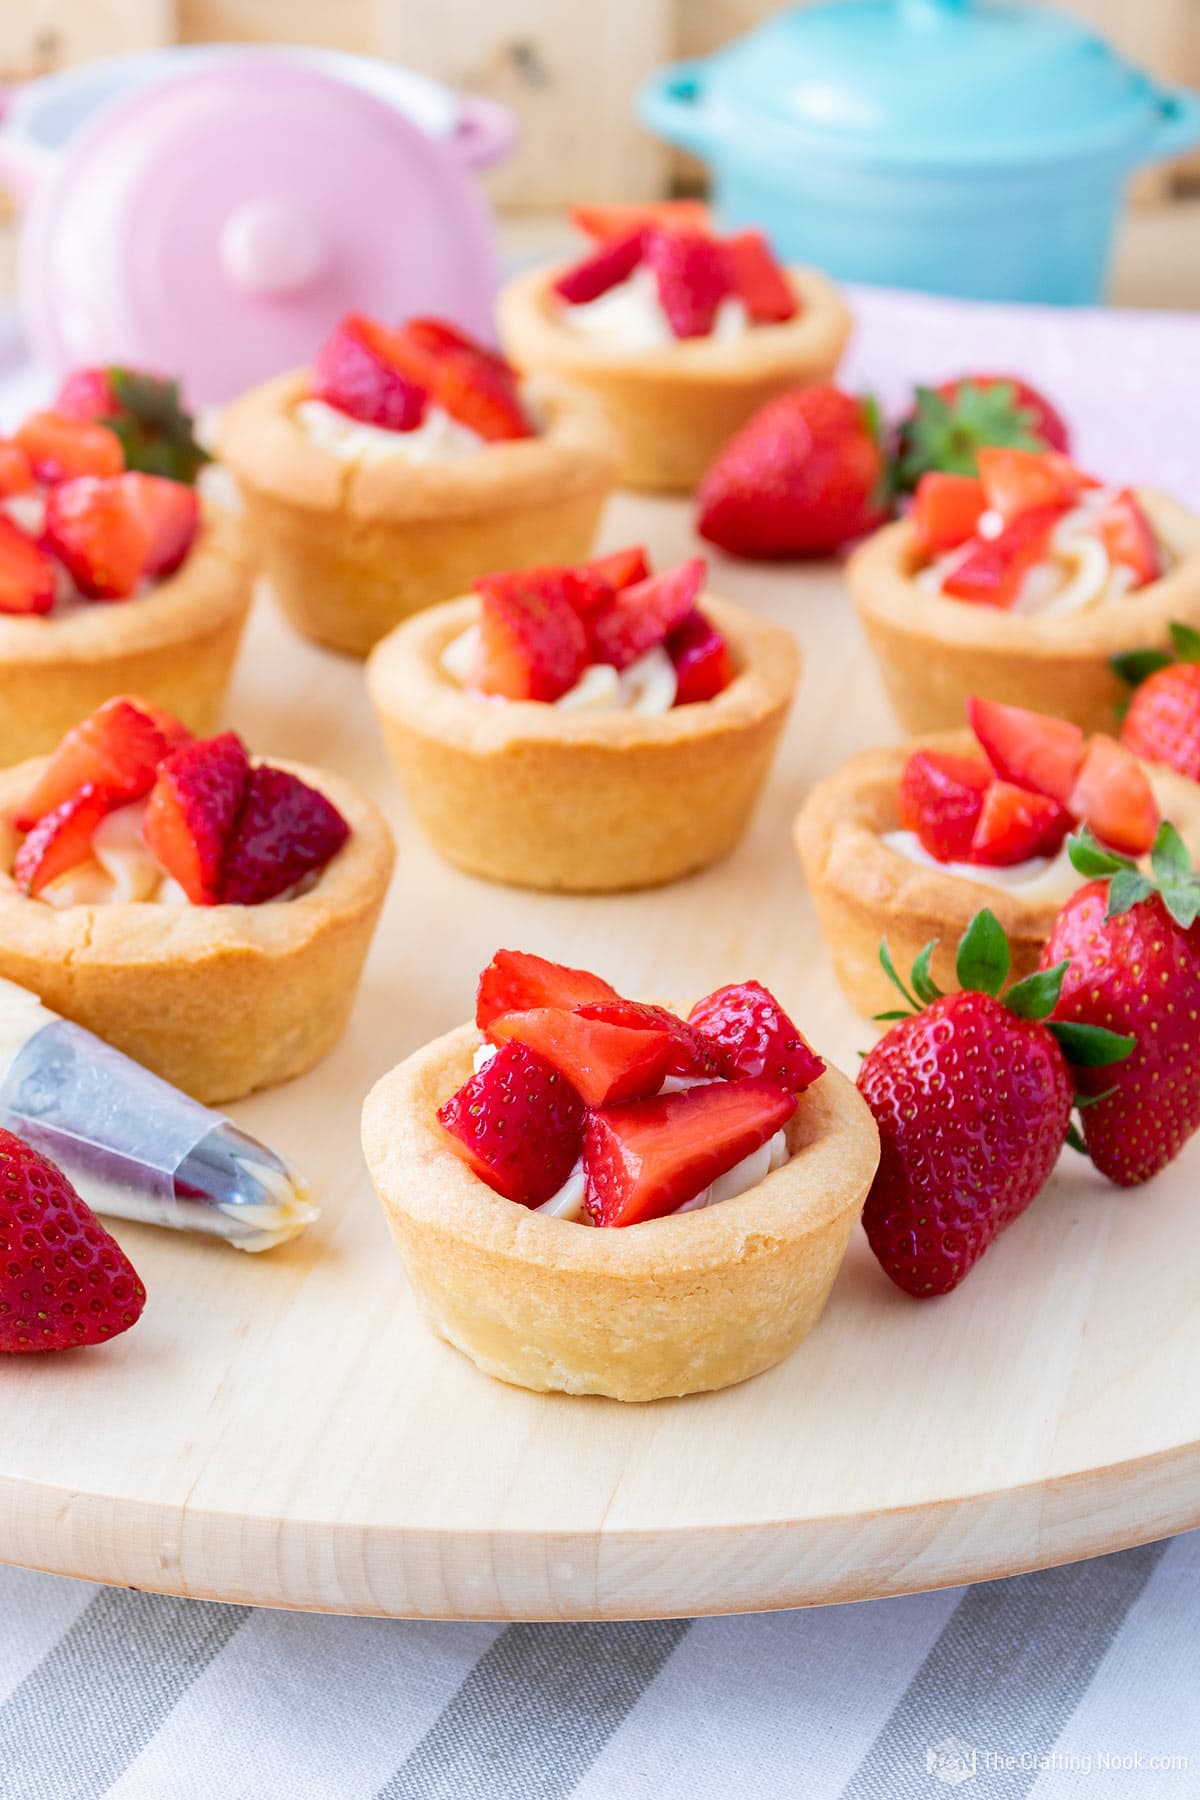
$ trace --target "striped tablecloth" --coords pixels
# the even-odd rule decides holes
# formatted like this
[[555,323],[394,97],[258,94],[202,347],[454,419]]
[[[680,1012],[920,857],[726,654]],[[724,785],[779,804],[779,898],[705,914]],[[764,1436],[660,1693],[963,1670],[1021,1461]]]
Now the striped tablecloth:
[[1200,1532],[1081,1564],[970,1588],[844,1607],[737,1618],[603,1624],[512,1625],[413,1623],[284,1614],[107,1589],[14,1569],[0,1569],[0,1795],[3,1800],[509,1800],[906,1800],[962,1788],[964,1796],[1191,1800],[1200,1790]]

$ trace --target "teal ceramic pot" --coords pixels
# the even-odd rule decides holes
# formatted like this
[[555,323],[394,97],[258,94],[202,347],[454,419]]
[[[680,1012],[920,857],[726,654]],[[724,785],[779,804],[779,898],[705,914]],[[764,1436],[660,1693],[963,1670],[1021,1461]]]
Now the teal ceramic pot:
[[1200,99],[1188,89],[1161,86],[1076,21],[1049,8],[987,0],[830,0],[782,12],[707,59],[672,65],[650,80],[640,93],[640,116],[658,135],[700,156],[710,166],[716,207],[726,226],[762,225],[787,261],[815,263],[838,277],[980,298],[1086,304],[1099,299],[1126,179],[1139,167],[1183,152],[1200,139]]

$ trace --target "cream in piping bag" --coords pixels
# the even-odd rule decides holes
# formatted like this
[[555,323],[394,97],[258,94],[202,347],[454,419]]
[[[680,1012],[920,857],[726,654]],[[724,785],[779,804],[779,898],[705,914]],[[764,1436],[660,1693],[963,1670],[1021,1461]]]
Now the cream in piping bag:
[[89,1032],[49,1011],[29,990],[0,979],[0,1123],[56,1162],[94,1211],[120,1218],[216,1236],[245,1251],[267,1250],[295,1236],[319,1215],[301,1178],[283,1159],[218,1113],[204,1107]]

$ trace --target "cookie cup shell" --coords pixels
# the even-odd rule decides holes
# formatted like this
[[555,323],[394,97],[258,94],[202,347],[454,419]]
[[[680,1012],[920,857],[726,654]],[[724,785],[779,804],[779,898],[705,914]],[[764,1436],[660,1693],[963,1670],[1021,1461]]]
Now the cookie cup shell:
[[882,528],[853,553],[846,570],[849,587],[897,717],[907,731],[923,732],[957,728],[965,719],[965,701],[972,695],[1070,719],[1087,730],[1113,731],[1128,690],[1111,669],[1111,658],[1132,650],[1170,647],[1170,624],[1176,620],[1200,629],[1200,519],[1165,496],[1143,491],[1138,496],[1175,562],[1164,577],[1121,599],[1065,615],[1020,614],[927,592],[917,584],[918,558],[910,523],[903,521]]
[[754,327],[735,339],[698,338],[679,340],[662,348],[632,352],[599,344],[561,321],[562,306],[552,290],[562,266],[520,274],[503,287],[497,303],[498,327],[508,355],[522,369],[556,376],[592,392],[603,404],[621,439],[621,484],[627,488],[667,492],[691,492],[724,444],[760,407],[791,387],[828,381],[835,372],[851,330],[851,317],[836,287],[816,270],[792,269],[786,272],[801,309],[795,319],[778,324]]
[[369,1171],[417,1298],[435,1330],[489,1375],[525,1388],[643,1401],[726,1387],[774,1366],[800,1343],[821,1316],[878,1161],[878,1136],[870,1113],[850,1082],[832,1068],[802,1097],[788,1131],[791,1160],[744,1194],[710,1208],[619,1229],[603,1229],[543,1216],[493,1193],[448,1146],[435,1111],[470,1075],[479,1033],[468,1024],[428,1044],[382,1078],[366,1099],[362,1140]]
[[461,599],[407,622],[375,649],[367,666],[368,687],[415,819],[445,859],[484,879],[537,889],[579,892],[631,889],[666,883],[704,867],[730,851],[744,833],[767,774],[798,678],[800,653],[789,633],[742,608],[706,595],[698,603],[726,637],[739,672],[721,696],[649,718],[627,712],[571,713],[543,703],[494,701],[466,692],[440,669],[440,653],[477,617],[478,601]]
[[87,1028],[204,1103],[226,1102],[302,1073],[330,1050],[345,1026],[391,872],[394,851],[388,827],[373,805],[339,777],[299,764],[278,762],[329,797],[351,827],[351,837],[309,890],[290,900],[251,906],[124,903],[56,908],[18,893],[9,874],[18,837],[9,821],[45,764],[39,758],[0,773],[0,975],[33,991],[53,1010]]
[[590,398],[552,381],[532,382],[526,390],[530,404],[546,421],[537,437],[485,445],[472,456],[417,465],[398,455],[367,463],[341,460],[312,442],[294,414],[306,394],[307,374],[295,371],[255,388],[224,410],[219,433],[219,454],[235,474],[243,496],[252,545],[284,614],[300,633],[318,642],[361,657],[403,618],[465,591],[481,573],[539,563],[572,564],[586,559],[616,473],[616,443],[601,411]]
[[[795,822],[795,841],[835,974],[850,1004],[869,1019],[902,1003],[880,965],[879,950],[885,937],[895,966],[905,979],[920,950],[936,939],[932,976],[947,991],[956,988],[955,959],[958,942],[975,913],[986,907],[995,914],[1010,940],[1013,981],[1034,972],[1060,908],[1056,900],[965,878],[914,862],[883,841],[884,835],[900,828],[896,801],[898,785],[910,753],[921,745],[959,754],[980,753],[969,731],[934,735],[857,755],[811,791]],[[1162,812],[1175,823],[1195,856],[1200,853],[1200,787],[1168,770],[1148,768]]]
[[201,736],[216,728],[252,597],[253,571],[239,518],[228,510],[204,502],[201,530],[184,564],[146,595],[119,602],[88,602],[59,617],[0,616],[0,766],[52,750],[71,726],[114,695],[133,692],[164,707]]

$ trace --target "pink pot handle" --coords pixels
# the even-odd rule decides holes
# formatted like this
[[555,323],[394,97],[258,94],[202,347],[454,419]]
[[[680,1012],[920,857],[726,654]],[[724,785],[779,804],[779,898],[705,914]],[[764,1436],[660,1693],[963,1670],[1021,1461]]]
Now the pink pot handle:
[[499,102],[475,95],[464,95],[461,99],[457,126],[450,141],[469,169],[481,169],[491,166],[508,154],[515,145],[518,135],[517,123],[511,111]]

